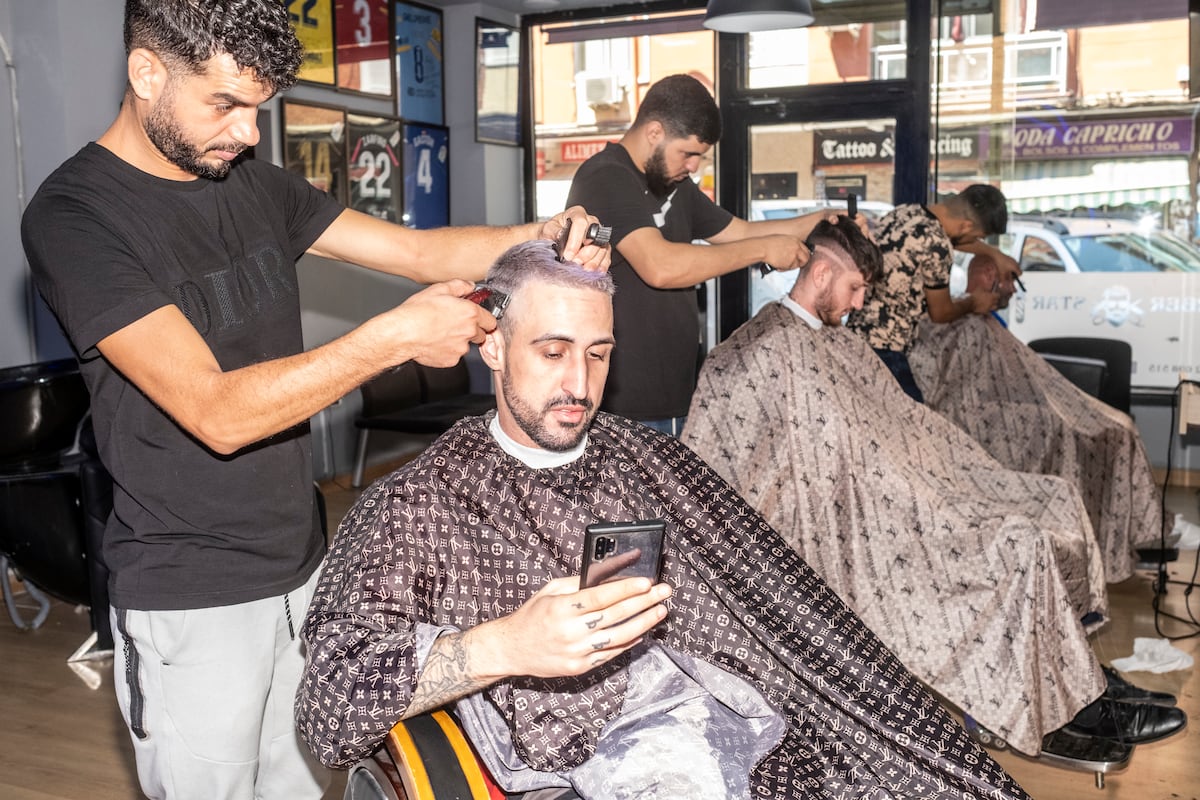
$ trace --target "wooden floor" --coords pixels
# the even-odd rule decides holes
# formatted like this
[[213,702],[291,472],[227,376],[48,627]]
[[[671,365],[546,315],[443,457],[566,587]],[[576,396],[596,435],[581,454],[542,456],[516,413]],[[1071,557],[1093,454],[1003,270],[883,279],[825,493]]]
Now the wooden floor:
[[[119,717],[112,690],[111,661],[92,664],[95,669],[78,675],[65,661],[90,631],[86,613],[65,604],[56,603],[45,625],[35,632],[19,633],[6,617],[0,617],[0,800],[125,800],[139,797],[129,738]],[[1008,753],[994,754],[1036,800],[1200,800],[1200,669],[1163,674],[1131,673],[1126,676],[1144,686],[1174,692],[1189,716],[1189,730],[1161,742],[1137,747],[1128,770],[1108,776],[1104,790],[1096,789],[1091,774],[1071,772]],[[1095,648],[1103,663],[1131,654],[1134,636],[1158,637],[1151,608],[1151,575],[1142,573],[1110,590],[1113,622],[1095,637]],[[343,480],[324,485],[332,528],[358,494]],[[1173,490],[1169,495],[1169,506],[1200,523],[1196,494],[1191,490]],[[1171,569],[1174,578],[1187,581],[1192,574],[1196,551],[1185,551]],[[1170,586],[1165,607],[1185,616],[1183,586]],[[1200,661],[1200,638],[1179,641],[1175,645]],[[341,798],[345,775],[338,772],[326,798]],[[1164,634],[1186,633],[1181,624],[1166,624]],[[1200,594],[1192,596],[1192,613],[1200,618]]]

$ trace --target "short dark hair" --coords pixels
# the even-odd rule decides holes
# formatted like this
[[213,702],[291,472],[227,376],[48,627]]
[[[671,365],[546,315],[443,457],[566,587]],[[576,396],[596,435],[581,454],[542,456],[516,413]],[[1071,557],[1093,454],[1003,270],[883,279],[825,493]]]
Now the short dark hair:
[[287,11],[281,0],[126,0],[124,26],[126,54],[137,48],[151,49],[170,69],[181,69],[190,74],[199,74],[208,60],[223,53],[231,56],[239,68],[253,70],[259,82],[272,92],[282,91],[293,86],[302,58],[302,47],[290,24]]
[[982,228],[984,236],[997,235],[1006,232],[1008,216],[1005,195],[996,187],[986,184],[972,184],[958,194],[963,204],[963,210]]
[[712,145],[719,141],[722,131],[722,125],[720,112],[712,95],[702,83],[690,75],[676,74],[664,78],[652,85],[641,102],[632,127],[636,128],[652,121],[660,122],[670,138],[686,138],[695,135],[701,143]]
[[858,225],[847,216],[839,215],[835,223],[823,218],[814,227],[807,241],[810,247],[814,250],[820,245],[843,253],[852,260],[867,283],[876,283],[883,275],[883,259],[879,247],[859,229]]

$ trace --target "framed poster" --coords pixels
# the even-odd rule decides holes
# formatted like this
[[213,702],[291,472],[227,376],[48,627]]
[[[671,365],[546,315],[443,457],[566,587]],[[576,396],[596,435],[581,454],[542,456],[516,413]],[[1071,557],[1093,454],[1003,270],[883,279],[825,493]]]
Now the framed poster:
[[368,116],[347,113],[348,176],[350,208],[396,223],[401,222],[401,203],[403,196],[400,122],[396,118]]
[[366,94],[392,97],[394,71],[391,64],[391,0],[334,0],[337,87]]
[[449,222],[448,130],[441,126],[404,124],[403,131],[404,224],[414,228],[434,228],[446,226]]
[[519,31],[512,27],[476,17],[476,141],[518,146],[522,143],[519,114],[521,41]]
[[341,109],[285,100],[283,108],[284,148],[284,169],[300,174],[314,186],[346,205],[346,158],[345,139],[346,127],[345,112]]
[[300,80],[330,85],[335,83],[334,56],[334,38],[332,8],[332,0],[284,0],[292,26],[303,47],[303,60],[297,75]]
[[408,2],[398,2],[395,6],[395,51],[397,98],[398,114],[405,120],[440,125],[444,124],[442,15],[439,10]]

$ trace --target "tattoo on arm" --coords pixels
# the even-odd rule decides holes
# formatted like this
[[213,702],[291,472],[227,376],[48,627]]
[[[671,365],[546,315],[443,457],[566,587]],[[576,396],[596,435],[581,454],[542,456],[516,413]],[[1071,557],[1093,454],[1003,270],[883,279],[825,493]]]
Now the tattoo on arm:
[[440,636],[433,645],[420,676],[412,699],[404,715],[406,719],[443,706],[450,702],[485,688],[489,682],[473,678],[470,673],[468,645],[465,633],[454,633]]

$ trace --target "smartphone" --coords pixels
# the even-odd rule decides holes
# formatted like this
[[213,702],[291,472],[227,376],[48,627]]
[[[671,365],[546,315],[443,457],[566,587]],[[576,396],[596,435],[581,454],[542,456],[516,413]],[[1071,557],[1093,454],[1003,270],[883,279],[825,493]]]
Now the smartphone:
[[849,193],[847,199],[847,215],[852,221],[857,215],[857,195],[854,193]]
[[650,521],[593,523],[586,528],[580,588],[587,588],[602,583],[629,577],[646,577],[655,583],[659,583],[665,527],[663,519]]

